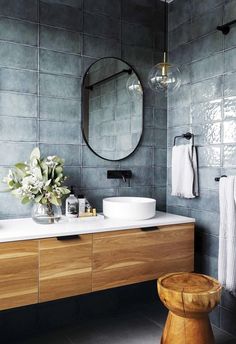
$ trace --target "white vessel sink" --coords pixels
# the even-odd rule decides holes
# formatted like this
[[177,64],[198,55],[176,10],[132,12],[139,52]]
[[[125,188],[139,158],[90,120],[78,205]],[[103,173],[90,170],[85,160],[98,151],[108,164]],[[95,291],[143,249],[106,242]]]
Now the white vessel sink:
[[156,199],[137,197],[111,197],[103,199],[103,212],[104,216],[110,218],[115,219],[138,220],[143,220],[151,218],[155,216],[156,208]]

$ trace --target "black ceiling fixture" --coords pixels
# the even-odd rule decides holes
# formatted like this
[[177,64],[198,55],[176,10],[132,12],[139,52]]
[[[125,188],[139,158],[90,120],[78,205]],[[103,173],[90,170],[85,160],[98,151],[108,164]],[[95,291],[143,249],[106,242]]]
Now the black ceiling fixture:
[[223,26],[217,26],[217,30],[221,31],[224,35],[227,35],[230,31],[232,25],[236,24],[236,20],[234,20],[232,21],[227,23],[222,25]]

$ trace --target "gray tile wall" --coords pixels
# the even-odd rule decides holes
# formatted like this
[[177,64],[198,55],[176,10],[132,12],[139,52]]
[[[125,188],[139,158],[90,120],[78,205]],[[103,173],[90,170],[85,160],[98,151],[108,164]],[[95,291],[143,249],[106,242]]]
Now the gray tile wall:
[[[77,185],[77,190],[86,194],[95,207],[101,210],[101,201],[104,196],[127,195],[152,196],[157,198],[159,209],[165,209],[166,173],[166,100],[155,96],[147,88],[147,73],[156,60],[161,48],[163,3],[155,0],[42,0],[0,0],[0,177],[6,174],[7,168],[18,161],[25,161],[33,147],[39,145],[43,154],[58,154],[65,159],[66,172],[70,178],[68,183]],[[81,109],[81,79],[88,66],[97,59],[105,56],[111,56],[123,58],[137,70],[145,87],[144,134],[140,147],[130,158],[118,163],[111,163],[97,157],[87,148],[82,139],[80,127]],[[9,194],[0,194],[0,218],[26,216],[30,215],[30,207],[21,206],[15,198]],[[118,180],[106,180],[106,171],[113,168],[131,168],[134,175],[130,188]]]
[[[195,0],[175,0],[169,7],[169,40],[170,58],[172,62],[180,66],[183,80],[183,84],[177,94],[168,97],[168,181],[167,202],[168,210],[180,214],[189,215],[195,218],[197,222],[196,235],[196,269],[217,278],[218,239],[219,221],[218,186],[213,177],[223,174],[236,174],[236,27],[232,27],[230,34],[226,37],[216,30],[216,26],[236,18],[236,0],[207,0],[203,1]],[[200,197],[193,200],[186,200],[170,196],[171,154],[171,146],[175,135],[184,133],[190,129],[195,135],[195,141],[198,148],[200,191]],[[212,315],[212,319],[216,325],[229,332],[236,334],[235,319],[236,299],[225,292],[222,298],[221,304]]]

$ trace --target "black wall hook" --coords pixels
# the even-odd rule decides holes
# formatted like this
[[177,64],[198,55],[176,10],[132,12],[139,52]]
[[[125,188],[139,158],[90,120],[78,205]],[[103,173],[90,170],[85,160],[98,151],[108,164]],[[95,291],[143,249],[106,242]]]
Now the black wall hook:
[[194,146],[194,134],[193,134],[189,132],[185,133],[187,134],[178,135],[174,137],[174,141],[173,143],[175,147],[176,143],[176,139],[179,138],[184,138],[188,140],[192,139],[192,143]]
[[226,35],[230,32],[231,26],[231,25],[236,24],[236,20],[234,20],[232,21],[227,23],[220,26],[217,26],[217,30],[221,31],[224,35]]

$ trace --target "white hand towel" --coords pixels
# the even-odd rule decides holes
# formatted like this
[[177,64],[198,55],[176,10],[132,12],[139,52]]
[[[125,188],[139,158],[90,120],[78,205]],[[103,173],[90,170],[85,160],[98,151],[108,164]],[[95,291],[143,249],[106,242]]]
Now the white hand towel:
[[226,178],[221,178],[219,188],[220,214],[219,246],[218,267],[218,278],[221,284],[223,284],[227,290],[236,295],[236,176],[229,176]]
[[198,194],[198,178],[197,163],[196,148],[190,144],[182,145],[174,146],[172,150],[172,196],[177,196],[187,198],[195,198]]

